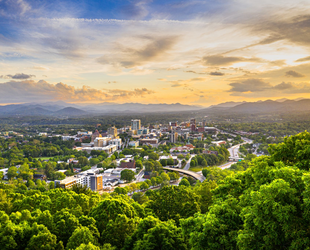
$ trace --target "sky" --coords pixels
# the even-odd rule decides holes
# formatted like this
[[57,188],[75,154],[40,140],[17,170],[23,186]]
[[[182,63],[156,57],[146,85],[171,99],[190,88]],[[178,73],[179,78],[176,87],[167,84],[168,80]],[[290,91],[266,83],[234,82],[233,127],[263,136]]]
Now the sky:
[[283,99],[310,98],[310,0],[262,0],[258,1],[240,0],[129,0],[74,1],[16,0],[0,0],[0,104],[32,102],[63,101],[74,103],[178,103],[205,106],[232,101],[254,101],[272,99]]

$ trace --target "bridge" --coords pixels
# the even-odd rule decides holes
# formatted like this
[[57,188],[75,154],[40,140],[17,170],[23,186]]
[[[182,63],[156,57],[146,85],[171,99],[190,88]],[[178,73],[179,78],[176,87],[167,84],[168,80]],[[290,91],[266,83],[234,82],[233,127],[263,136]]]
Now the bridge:
[[244,158],[236,157],[229,157],[229,161],[233,161],[236,162],[244,160]]
[[164,167],[163,167],[163,169],[172,171],[176,171],[183,174],[190,176],[201,182],[202,182],[206,179],[205,178],[204,176],[192,171],[176,168]]

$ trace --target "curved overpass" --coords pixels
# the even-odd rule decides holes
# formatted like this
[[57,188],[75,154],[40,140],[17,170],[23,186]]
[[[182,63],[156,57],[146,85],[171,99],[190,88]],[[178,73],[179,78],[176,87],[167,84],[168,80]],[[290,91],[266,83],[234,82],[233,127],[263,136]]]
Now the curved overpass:
[[163,169],[167,170],[176,171],[192,177],[202,182],[206,179],[205,178],[204,176],[192,171],[176,168],[164,167],[163,167]]

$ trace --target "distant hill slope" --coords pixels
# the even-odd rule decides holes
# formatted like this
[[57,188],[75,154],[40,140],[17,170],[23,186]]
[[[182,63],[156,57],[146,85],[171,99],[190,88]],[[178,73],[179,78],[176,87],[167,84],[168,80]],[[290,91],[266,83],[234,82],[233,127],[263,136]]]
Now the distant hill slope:
[[64,108],[55,112],[53,112],[53,115],[60,116],[76,116],[85,115],[89,112],[87,112],[83,110],[71,107],[68,107]]

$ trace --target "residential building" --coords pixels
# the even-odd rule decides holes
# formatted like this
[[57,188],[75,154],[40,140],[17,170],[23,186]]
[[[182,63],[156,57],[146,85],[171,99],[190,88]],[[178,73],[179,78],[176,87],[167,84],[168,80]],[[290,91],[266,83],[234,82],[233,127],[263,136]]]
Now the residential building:
[[119,168],[126,169],[124,168],[129,168],[133,169],[133,168],[135,169],[136,168],[135,161],[136,160],[129,160],[129,162],[121,162]]

